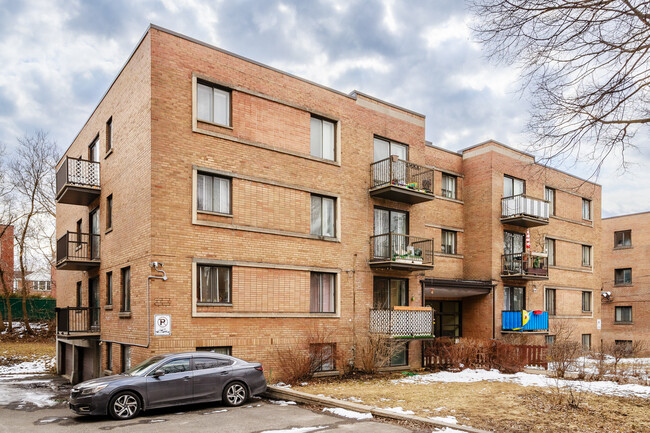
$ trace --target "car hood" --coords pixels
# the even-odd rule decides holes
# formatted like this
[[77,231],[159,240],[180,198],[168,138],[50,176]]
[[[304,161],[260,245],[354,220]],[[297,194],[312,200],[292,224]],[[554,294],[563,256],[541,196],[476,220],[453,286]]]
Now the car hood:
[[122,375],[117,375],[105,376],[85,381],[78,384],[73,387],[73,389],[81,389],[93,387],[102,384],[107,383],[114,382],[118,380],[123,380],[131,377],[126,375],[120,374]]

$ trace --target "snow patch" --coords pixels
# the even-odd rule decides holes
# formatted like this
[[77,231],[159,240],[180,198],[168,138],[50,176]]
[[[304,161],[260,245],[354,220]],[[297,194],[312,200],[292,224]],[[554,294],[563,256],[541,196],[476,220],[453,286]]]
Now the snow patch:
[[315,427],[294,427],[290,429],[276,430],[268,430],[261,432],[264,433],[306,433],[318,430],[320,430],[330,427],[328,426],[319,426]]
[[362,413],[341,408],[324,408],[323,411],[325,412],[329,412],[342,417],[354,419],[359,420],[372,419],[373,417],[371,413]]
[[295,405],[298,404],[294,401],[275,400],[269,400],[270,403],[275,404],[281,406]]
[[394,408],[383,408],[383,410],[384,410],[396,413],[403,415],[414,415],[414,412],[410,410],[405,410],[401,407],[396,407]]
[[446,417],[430,417],[428,418],[434,421],[443,422],[450,424],[457,424],[458,422],[455,416],[448,416]]
[[0,375],[15,374],[24,374],[47,373],[51,368],[55,366],[56,361],[54,357],[48,356],[43,356],[35,360],[24,362],[10,366],[0,366]]

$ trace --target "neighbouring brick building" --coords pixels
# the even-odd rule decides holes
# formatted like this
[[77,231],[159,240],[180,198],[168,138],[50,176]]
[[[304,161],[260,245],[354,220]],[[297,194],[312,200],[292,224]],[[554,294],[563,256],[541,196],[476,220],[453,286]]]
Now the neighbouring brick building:
[[[4,287],[11,292],[14,278],[14,227],[11,225],[0,225],[0,267],[4,280]],[[3,287],[0,282],[0,294],[3,294]]]
[[645,212],[602,219],[602,254],[603,258],[602,275],[602,336],[604,344],[618,343],[623,344],[644,341],[646,352],[650,352],[650,301],[650,212]]
[[[533,157],[492,140],[455,153],[425,143],[424,116],[358,92],[341,93],[152,25],[57,167],[57,206],[58,366],[73,382],[106,372],[117,372],[155,353],[210,349],[264,362],[268,371],[281,371],[276,354],[291,347],[310,352],[323,371],[341,369],[340,363],[354,360],[355,351],[369,332],[414,339],[394,339],[397,349],[389,364],[397,368],[422,366],[422,339],[433,335],[500,338],[522,326],[522,310],[531,310],[531,321],[524,329],[537,343],[552,335],[554,323],[567,319],[586,345],[601,340],[596,324],[601,303],[592,301],[600,286],[600,186],[536,164]],[[336,366],[326,355],[335,350],[343,354]],[[156,318],[171,320],[171,327],[158,329]],[[530,231],[530,249],[524,244],[527,227]]]
[[[51,297],[56,298],[55,284],[52,283],[52,272],[38,271],[27,271],[26,274],[25,281],[28,287],[28,296]],[[19,269],[14,271],[13,289],[13,293],[21,294],[23,285],[22,274]]]

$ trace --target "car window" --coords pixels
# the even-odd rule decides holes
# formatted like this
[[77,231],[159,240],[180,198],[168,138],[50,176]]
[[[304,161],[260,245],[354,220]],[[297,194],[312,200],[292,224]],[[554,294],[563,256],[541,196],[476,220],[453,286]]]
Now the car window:
[[171,361],[165,364],[161,367],[156,370],[161,370],[165,372],[165,374],[182,373],[190,370],[190,361],[188,357],[183,359],[179,359]]
[[216,358],[209,358],[194,358],[194,370],[201,370],[214,368],[227,366],[232,365],[233,361],[232,360]]

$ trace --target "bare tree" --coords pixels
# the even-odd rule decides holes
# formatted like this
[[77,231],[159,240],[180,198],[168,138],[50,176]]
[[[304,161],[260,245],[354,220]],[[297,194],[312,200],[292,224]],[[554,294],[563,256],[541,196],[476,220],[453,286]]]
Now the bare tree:
[[[0,145],[0,241],[6,236],[13,236],[9,229],[15,222],[17,217],[14,211],[11,196],[13,189],[8,179],[5,160],[6,156],[6,152],[4,146]],[[6,271],[8,268],[13,272],[13,263],[5,263],[0,253],[0,286],[5,302],[6,307],[9,333],[13,333],[13,321],[10,302],[10,297],[12,292]],[[0,319],[0,332],[5,330],[4,320]]]
[[532,111],[528,129],[533,137],[531,149],[542,154],[542,160],[556,159],[565,162],[589,160],[597,177],[604,160],[616,154],[620,159],[620,168],[625,170],[628,164],[625,158],[625,151],[633,146],[635,134],[648,131],[650,121],[650,2],[625,0],[470,0],[472,10],[477,18],[473,30],[486,47],[490,58],[499,62],[520,67],[523,75],[522,90],[530,90],[532,98]]

